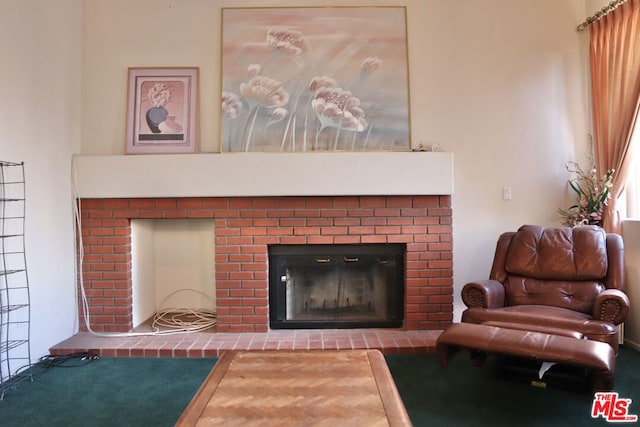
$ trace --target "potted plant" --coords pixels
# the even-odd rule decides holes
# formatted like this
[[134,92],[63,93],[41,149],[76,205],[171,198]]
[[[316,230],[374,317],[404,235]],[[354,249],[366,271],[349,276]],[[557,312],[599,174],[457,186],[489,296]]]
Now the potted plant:
[[614,173],[614,169],[609,169],[602,177],[598,177],[595,167],[585,173],[577,162],[572,161],[565,165],[568,171],[576,175],[574,179],[568,180],[569,187],[576,193],[576,200],[574,204],[566,209],[559,209],[558,212],[562,219],[564,225],[572,227],[582,225],[596,225],[601,226],[603,213],[605,207],[608,203]]

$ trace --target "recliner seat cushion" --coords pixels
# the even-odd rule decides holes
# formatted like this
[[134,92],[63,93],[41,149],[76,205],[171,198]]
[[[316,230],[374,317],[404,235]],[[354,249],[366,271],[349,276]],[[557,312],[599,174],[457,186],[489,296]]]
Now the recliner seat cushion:
[[494,321],[520,323],[530,323],[546,325],[550,327],[555,327],[569,329],[574,329],[585,322],[591,319],[591,316],[571,310],[553,306],[533,305],[520,305],[516,306],[508,306],[497,308],[488,309],[480,307],[467,308],[463,313],[463,321],[470,321],[470,323],[482,323],[486,321]]
[[580,281],[570,281],[542,280],[528,277],[509,275],[503,284],[505,288],[505,305],[549,305],[569,309],[591,315],[596,297],[605,289],[601,282],[584,280]]

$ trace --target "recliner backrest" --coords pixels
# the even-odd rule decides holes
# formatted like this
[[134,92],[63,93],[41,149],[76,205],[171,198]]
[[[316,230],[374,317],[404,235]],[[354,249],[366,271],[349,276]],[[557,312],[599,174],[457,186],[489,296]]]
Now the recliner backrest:
[[516,232],[507,234],[502,243],[504,254],[499,254],[501,242],[499,243],[496,255],[504,265],[500,268],[494,264],[492,275],[502,276],[499,280],[505,285],[505,305],[535,304],[567,308],[588,314],[592,312],[594,300],[598,294],[604,290],[608,272],[607,233],[601,228],[596,226],[566,227],[548,227],[525,225]]
[[538,226],[523,226],[517,231],[512,240],[507,254],[505,268],[508,273],[517,275],[546,280],[604,280],[607,273],[608,264],[606,242],[606,233],[602,228],[595,226],[583,226],[572,228],[546,228]]

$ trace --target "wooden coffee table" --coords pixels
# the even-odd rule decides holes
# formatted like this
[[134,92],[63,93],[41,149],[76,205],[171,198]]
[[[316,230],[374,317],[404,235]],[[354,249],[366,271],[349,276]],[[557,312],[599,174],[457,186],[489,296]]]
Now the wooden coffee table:
[[376,350],[346,350],[339,351],[229,351],[222,355],[178,421],[176,426],[209,426],[213,425],[234,426],[351,426],[410,426],[411,423],[382,354]]

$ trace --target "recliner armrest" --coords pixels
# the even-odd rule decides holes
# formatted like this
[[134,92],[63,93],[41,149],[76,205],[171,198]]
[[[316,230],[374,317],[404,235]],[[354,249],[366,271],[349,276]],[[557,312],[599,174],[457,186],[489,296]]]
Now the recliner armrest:
[[612,323],[618,325],[624,321],[628,314],[630,302],[626,294],[618,289],[606,289],[597,296],[594,303],[593,318],[599,320]]
[[505,293],[502,283],[495,280],[480,280],[478,281],[470,282],[465,285],[461,292],[461,296],[464,303],[469,308],[474,307],[493,308],[504,307]]

